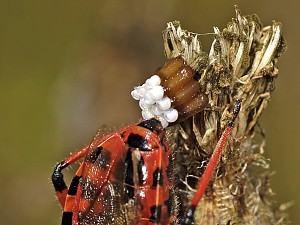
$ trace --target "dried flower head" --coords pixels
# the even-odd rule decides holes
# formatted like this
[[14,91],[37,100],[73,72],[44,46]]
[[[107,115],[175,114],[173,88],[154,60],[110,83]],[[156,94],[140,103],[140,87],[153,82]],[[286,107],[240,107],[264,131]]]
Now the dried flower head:
[[[277,61],[286,48],[282,33],[282,27],[280,23],[274,22],[271,26],[263,27],[257,15],[242,16],[236,6],[236,18],[231,21],[223,31],[214,27],[214,39],[209,54],[203,53],[197,34],[183,30],[177,21],[168,24],[163,36],[166,56],[170,59],[180,56],[196,71],[201,91],[207,93],[209,100],[209,107],[186,120],[179,125],[169,129],[169,137],[174,150],[174,168],[175,184],[180,204],[178,208],[180,217],[188,205],[190,199],[193,195],[213,150],[227,122],[234,103],[238,99],[242,99],[242,106],[229,142],[204,197],[196,209],[195,217],[195,224],[284,224],[284,215],[273,210],[269,198],[273,194],[269,184],[271,173],[269,169],[269,164],[263,155],[264,143],[264,135],[258,124],[258,118],[266,107],[274,90],[274,82],[278,75]],[[256,137],[261,137],[258,141]]]

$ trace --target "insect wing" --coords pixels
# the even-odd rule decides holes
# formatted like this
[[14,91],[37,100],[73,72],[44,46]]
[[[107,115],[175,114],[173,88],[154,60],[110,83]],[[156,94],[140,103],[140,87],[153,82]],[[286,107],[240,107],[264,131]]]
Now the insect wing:
[[174,219],[173,214],[175,212],[171,203],[172,200],[170,194],[172,187],[171,174],[167,174],[170,169],[169,165],[170,149],[164,135],[164,131],[158,129],[153,132],[154,128],[150,130],[145,127],[150,127],[149,121],[144,121],[143,126],[133,126],[127,129],[128,139],[128,144],[131,149],[131,155],[133,166],[133,182],[135,186],[135,192],[134,196],[136,211],[136,219],[134,224],[143,225],[149,224],[170,225],[172,220]]
[[[140,224],[149,224],[145,221],[149,219],[149,223],[159,224],[163,225],[170,224],[171,205],[169,203],[169,194],[171,186],[170,182],[168,181],[167,170],[169,162],[168,155],[169,157],[169,152],[165,151],[159,147],[150,152],[140,151],[136,150],[135,153],[139,159],[139,163],[133,156],[135,166],[133,167],[137,170],[135,174],[135,179],[139,181],[139,185],[136,187],[135,202],[138,207],[137,218],[146,222]],[[142,172],[143,170],[148,172],[144,176],[149,176],[145,179],[141,179]]]
[[102,132],[98,132],[91,144],[87,155],[84,161],[81,184],[81,194],[79,204],[79,218],[78,220],[80,225],[97,224],[125,224],[125,217],[123,209],[124,208],[122,200],[124,195],[124,183],[126,167],[125,162],[127,152],[126,146],[119,133],[117,132],[111,134],[103,137]]

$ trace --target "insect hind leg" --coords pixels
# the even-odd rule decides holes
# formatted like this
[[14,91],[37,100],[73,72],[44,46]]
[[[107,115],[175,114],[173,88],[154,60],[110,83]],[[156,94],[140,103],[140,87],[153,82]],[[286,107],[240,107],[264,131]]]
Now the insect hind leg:
[[[57,198],[63,208],[64,208],[68,192],[68,188],[64,180],[62,170],[86,155],[88,150],[88,146],[85,146],[85,147],[81,149],[66,159],[56,165],[52,174],[51,180],[54,187]],[[74,182],[73,181],[70,186],[74,186],[72,183],[74,184]]]
[[183,225],[193,225],[194,223],[194,215],[196,208],[198,204],[205,192],[207,186],[218,163],[220,159],[222,152],[224,149],[234,126],[235,119],[236,119],[240,110],[241,106],[241,100],[237,100],[237,101],[234,105],[233,110],[233,114],[231,119],[228,123],[219,140],[214,150],[210,160],[205,170],[196,192],[187,211],[183,217],[182,218],[180,224]]

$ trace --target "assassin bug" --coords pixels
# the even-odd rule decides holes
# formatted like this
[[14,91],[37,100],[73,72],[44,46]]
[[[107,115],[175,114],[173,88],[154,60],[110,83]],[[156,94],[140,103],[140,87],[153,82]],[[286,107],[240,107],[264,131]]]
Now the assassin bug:
[[[259,101],[254,97],[270,91],[267,87],[275,81],[268,76],[276,77],[278,71],[276,66],[277,58],[270,60],[270,52],[282,52],[283,44],[280,24],[276,23],[269,27],[262,28],[257,17],[242,17],[236,7],[237,17],[222,33],[218,28],[214,28],[215,36],[209,56],[202,51],[196,34],[183,30],[178,22],[169,23],[163,34],[166,57],[170,59],[164,67],[143,86],[135,88],[131,96],[140,101],[144,122],[121,129],[106,136],[98,134],[90,144],[56,166],[52,178],[57,196],[64,209],[62,224],[84,225],[91,224],[149,224],[174,225],[179,223],[183,225],[206,224],[206,218],[211,217],[210,224],[227,224],[236,223],[242,216],[249,223],[257,220],[260,224],[263,220],[275,222],[275,218],[263,202],[265,185],[252,186],[253,176],[245,177],[243,173],[249,160],[240,160],[233,165],[245,165],[241,171],[235,170],[236,177],[248,180],[251,187],[245,195],[239,195],[245,190],[244,181],[235,184],[233,194],[231,187],[227,187],[228,194],[221,193],[221,200],[229,198],[228,205],[213,198],[203,199],[203,207],[199,203],[215,168],[229,136],[241,105],[240,100],[233,106],[233,116],[226,127],[202,176],[202,164],[187,172],[182,170],[173,171],[175,177],[182,171],[184,175],[195,175],[202,178],[190,204],[183,201],[178,215],[171,203],[178,198],[187,200],[189,196],[181,198],[182,193],[176,192],[177,196],[173,197],[172,188],[182,181],[173,182],[170,167],[170,149],[166,142],[164,126],[182,121],[190,124],[187,128],[198,128],[189,133],[185,132],[183,122],[181,127],[186,135],[184,144],[194,140],[189,134],[202,138],[209,132],[202,134],[204,129],[216,128],[217,132],[214,136],[214,142],[221,132],[220,119],[225,117],[232,94],[246,100],[251,93],[250,101],[245,101],[243,108],[248,109],[247,104],[252,106],[250,110],[243,110],[242,118],[251,126],[240,126],[235,133],[236,137],[242,137],[246,142],[239,142],[240,147],[245,143],[252,148],[249,137],[254,135],[253,127],[266,103],[265,99]],[[80,158],[85,158],[68,189],[63,179],[62,170]],[[214,107],[223,106],[222,118],[218,116],[211,121],[203,116],[210,116],[210,112],[196,114],[207,106],[208,98],[202,91],[209,93],[210,104]],[[204,146],[195,146],[207,154],[206,147],[212,142],[206,142]],[[189,150],[182,155],[187,156],[195,151],[188,146],[182,150]],[[206,202],[212,202],[217,208],[216,212],[211,212],[212,207]],[[258,43],[263,43],[258,52],[253,49]],[[231,173],[223,178],[228,183],[235,179],[228,179]],[[247,201],[251,203],[250,210],[245,210]],[[231,37],[243,35],[243,41]],[[212,188],[217,186],[223,189],[223,181],[218,186],[215,182]],[[211,126],[202,126],[202,122],[215,124]],[[224,212],[235,216],[223,218]],[[186,187],[195,187],[193,180],[192,186],[185,182]],[[208,63],[212,70],[207,73],[202,71],[208,70]],[[259,181],[264,180],[268,175],[256,179]],[[265,72],[265,64],[272,64]],[[202,211],[205,219],[199,219]],[[257,214],[259,207],[264,213]],[[253,161],[251,152],[248,158]],[[196,165],[200,162],[195,156]],[[195,173],[200,167],[201,173]],[[241,186],[241,192],[235,187]],[[186,211],[182,210],[186,205],[188,206]],[[218,91],[225,92],[219,96]],[[265,60],[260,63],[262,56]],[[192,116],[191,120],[184,120]],[[179,146],[181,141],[176,142]]]
[[[153,224],[168,225],[177,223],[176,213],[172,204],[172,193],[173,184],[169,166],[170,150],[165,135],[165,127],[172,123],[182,120],[204,109],[208,102],[207,96],[199,91],[198,83],[192,79],[194,72],[185,62],[182,58],[170,59],[158,72],[158,76],[153,76],[147,80],[145,85],[135,89],[132,93],[134,98],[140,100],[140,105],[144,111],[143,116],[145,120],[135,125],[129,126],[105,136],[98,134],[91,143],[57,165],[54,170],[52,180],[58,199],[64,210],[62,220],[62,225],[113,224],[125,224],[148,225]],[[187,212],[182,218],[180,224],[185,225],[193,224],[195,209],[204,192],[227,141],[240,108],[240,100],[234,106],[232,119],[228,124],[215,150],[204,174],[202,180]],[[62,170],[82,157],[85,157],[68,189],[63,179]],[[164,96],[164,90],[170,98]],[[160,87],[161,82],[164,88]]]
[[[60,163],[55,167],[52,179],[55,190],[60,203],[64,209],[62,221],[62,225],[73,224],[170,224],[170,210],[169,189],[171,186],[167,172],[169,161],[170,150],[165,137],[165,132],[159,121],[155,119],[151,119],[125,128],[103,137],[99,136],[95,137],[91,144],[83,148],[73,155]],[[68,190],[65,184],[61,170],[65,168],[82,157],[86,158],[79,168],[74,177]],[[136,208],[136,212],[133,219],[124,213],[130,209],[129,200],[134,198]],[[127,186],[123,184],[127,180]],[[134,184],[133,188],[128,185]]]
[[[167,170],[169,165],[170,148],[168,146],[163,129],[159,121],[155,119],[151,119],[122,129],[107,136],[101,138],[97,136],[90,145],[83,148],[73,155],[56,166],[52,178],[58,199],[64,209],[62,221],[62,225],[73,224],[161,224],[169,225],[172,221],[170,197],[169,191],[172,187],[172,183],[168,178]],[[181,220],[181,224],[193,224],[193,214],[196,207],[204,192],[222,151],[233,127],[233,123],[237,115],[240,105],[239,101],[234,108],[233,117],[226,128],[216,148],[199,185],[198,190],[187,213]],[[65,168],[82,157],[86,158],[76,173],[68,190],[65,184],[61,170]],[[134,198],[136,210],[136,215],[131,218],[125,214],[129,199],[124,201],[123,196],[128,194],[128,198]],[[132,178],[132,181],[135,185],[134,196],[129,194],[130,189],[120,187],[126,179],[126,175],[128,183]],[[131,156],[133,170],[125,172],[129,164],[128,155]]]

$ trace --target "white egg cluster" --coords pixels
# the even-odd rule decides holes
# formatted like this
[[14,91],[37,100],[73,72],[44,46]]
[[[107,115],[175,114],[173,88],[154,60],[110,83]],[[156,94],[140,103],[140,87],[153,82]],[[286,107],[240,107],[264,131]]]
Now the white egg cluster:
[[175,122],[178,118],[178,111],[171,107],[171,99],[165,96],[164,95],[164,89],[161,85],[161,80],[158,75],[154,75],[147,80],[143,85],[134,88],[134,90],[130,93],[135,100],[139,100],[139,105],[142,110],[142,117],[146,120],[152,118],[156,118],[161,121],[164,128],[168,126],[169,123]]

